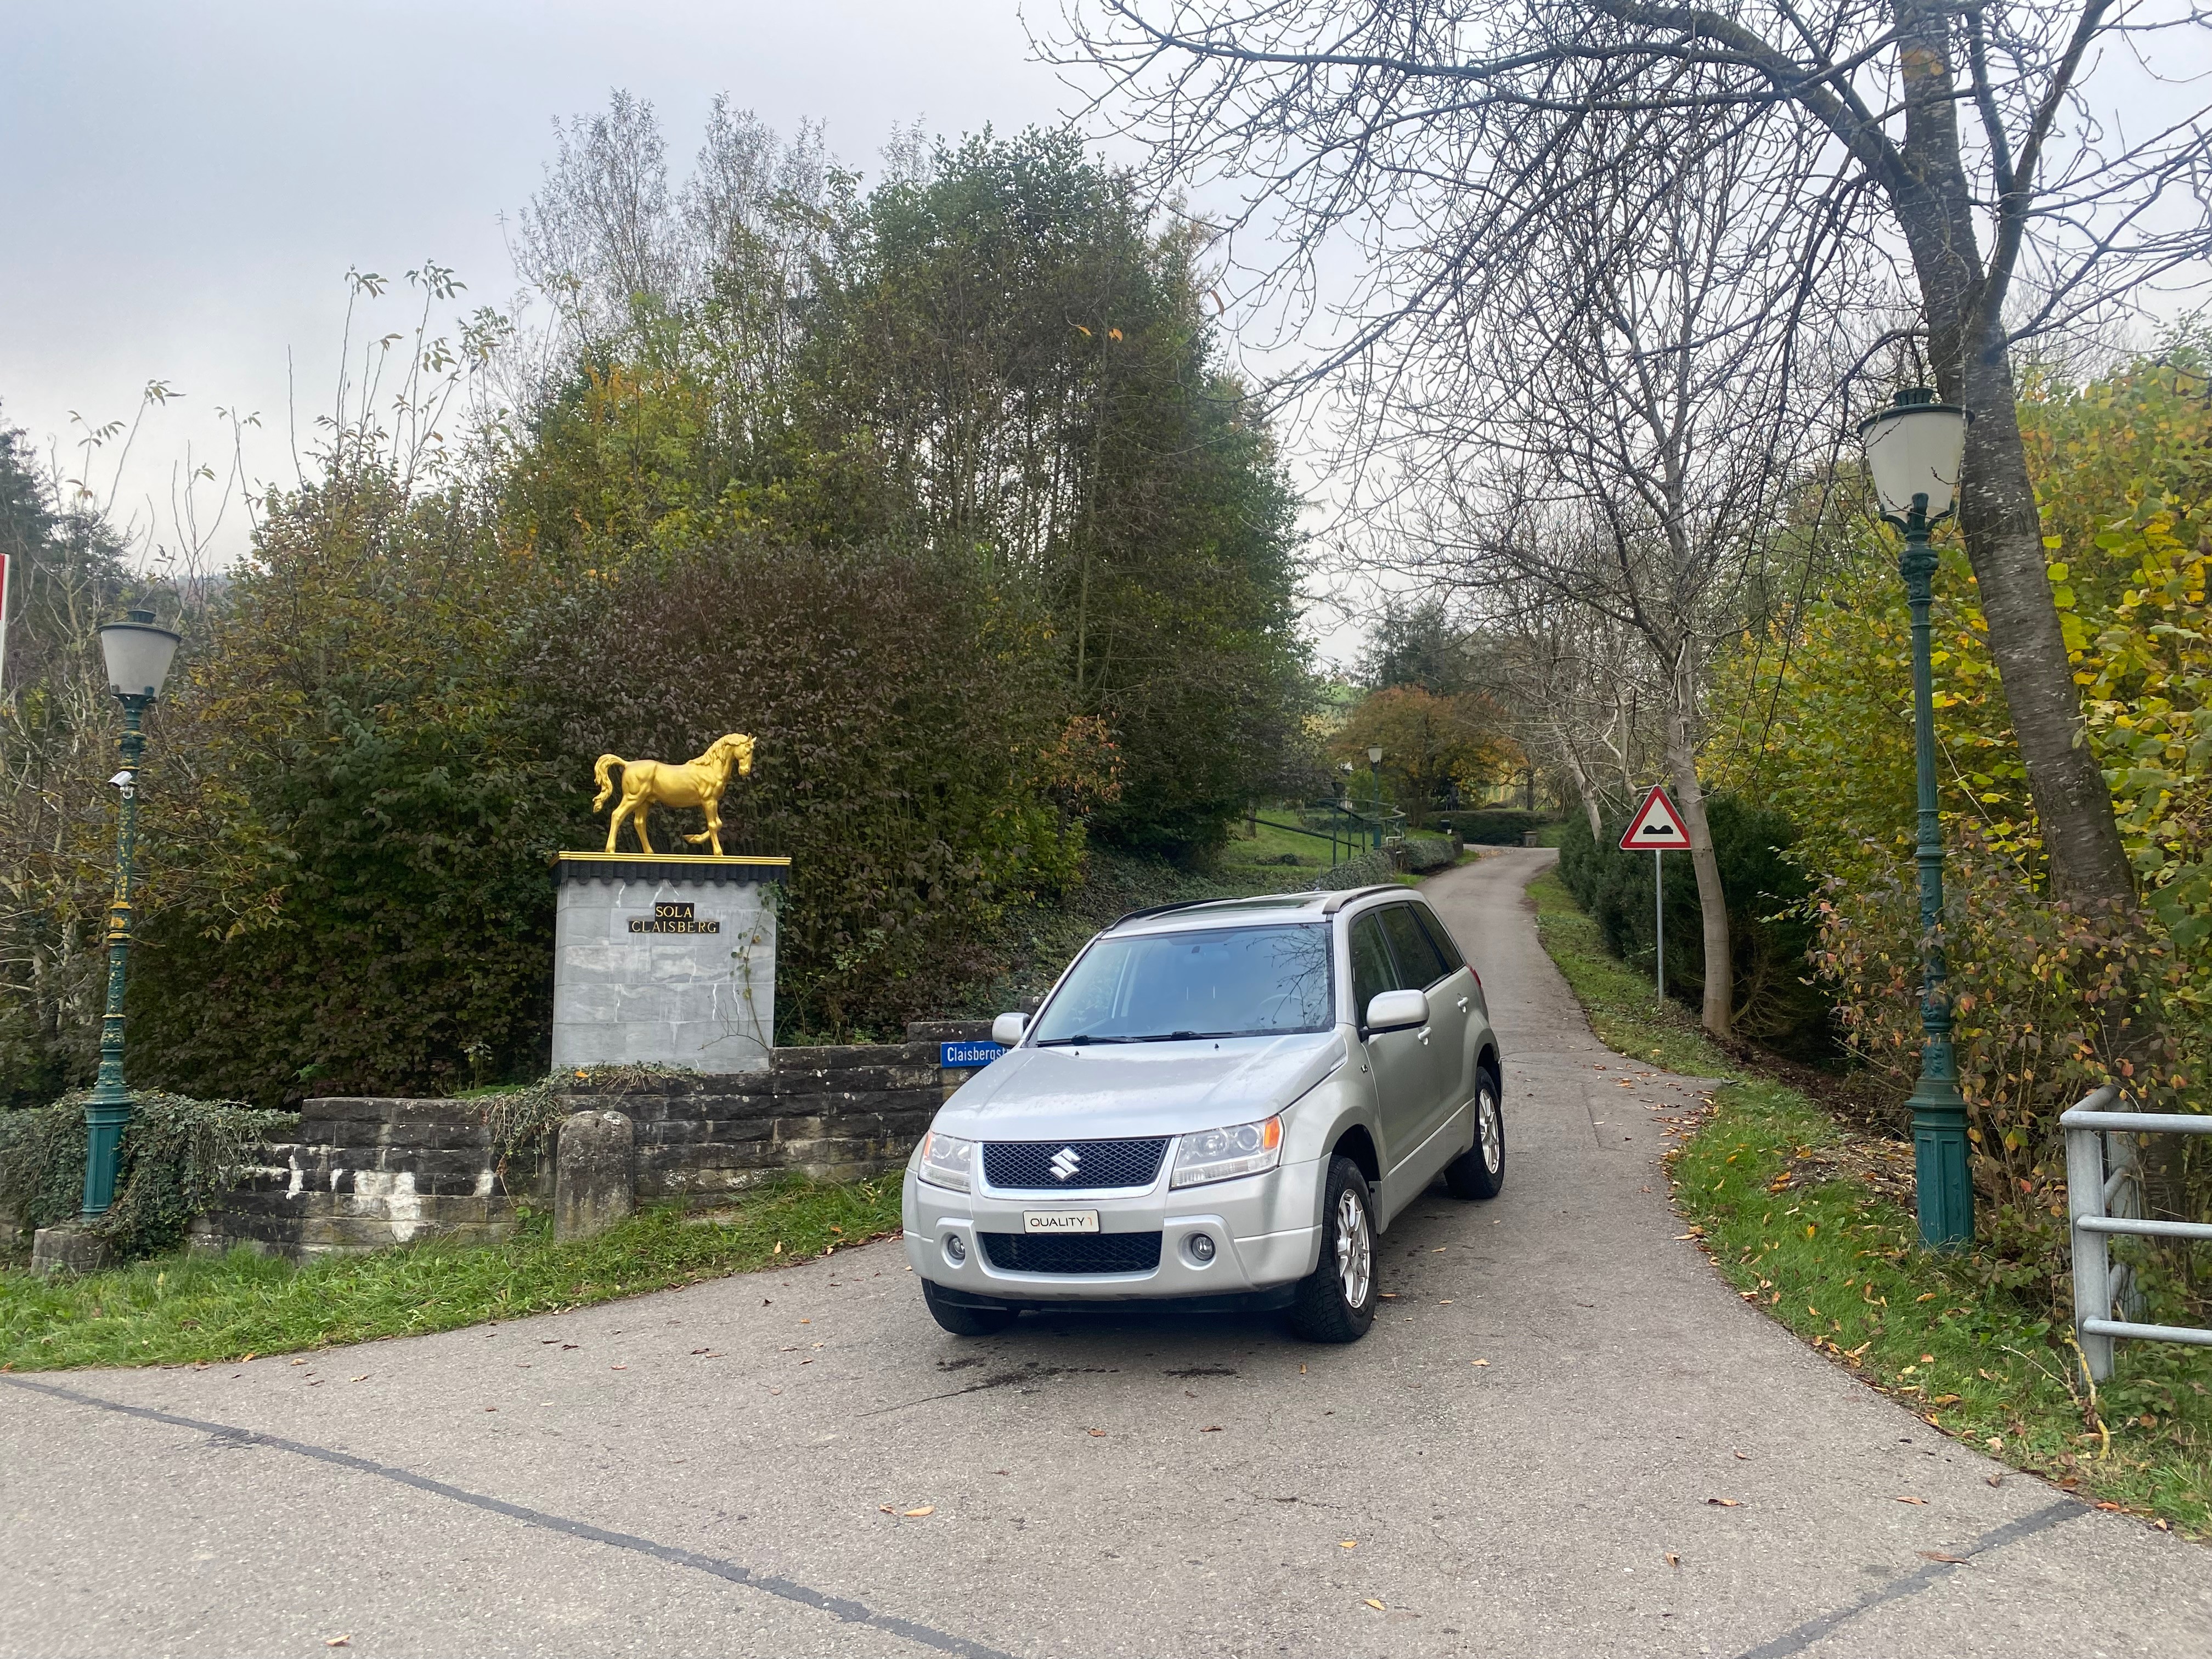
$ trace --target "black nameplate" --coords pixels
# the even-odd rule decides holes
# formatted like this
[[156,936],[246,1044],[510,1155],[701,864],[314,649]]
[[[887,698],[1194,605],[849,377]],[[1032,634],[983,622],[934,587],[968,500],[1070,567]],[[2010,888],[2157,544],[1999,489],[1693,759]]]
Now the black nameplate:
[[629,930],[634,933],[690,934],[718,934],[720,930],[720,920],[712,918],[702,921],[696,917],[696,904],[692,902],[656,902],[652,919],[633,918],[629,922]]

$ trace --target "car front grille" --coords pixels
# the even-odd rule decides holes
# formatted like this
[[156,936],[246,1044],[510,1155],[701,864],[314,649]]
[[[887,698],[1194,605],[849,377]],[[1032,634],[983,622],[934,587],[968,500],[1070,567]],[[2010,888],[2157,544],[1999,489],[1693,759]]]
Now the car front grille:
[[979,1234],[988,1264],[1000,1271],[1070,1275],[1149,1273],[1158,1267],[1163,1234],[1151,1231],[1099,1234],[1043,1236],[984,1232]]
[[1164,1137],[1132,1139],[985,1144],[983,1150],[984,1175],[988,1186],[1001,1190],[1061,1191],[1149,1187],[1157,1177],[1168,1140]]

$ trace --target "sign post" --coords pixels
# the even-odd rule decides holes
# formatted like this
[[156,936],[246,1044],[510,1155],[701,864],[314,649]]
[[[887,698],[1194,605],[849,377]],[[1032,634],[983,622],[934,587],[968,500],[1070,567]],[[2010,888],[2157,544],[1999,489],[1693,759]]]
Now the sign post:
[[1689,850],[1691,844],[1684,821],[1662,785],[1654,785],[1634,815],[1619,844],[1624,851],[1649,849],[1654,853],[1656,960],[1656,976],[1657,994],[1662,1002],[1665,995],[1664,950],[1663,853],[1668,850]]

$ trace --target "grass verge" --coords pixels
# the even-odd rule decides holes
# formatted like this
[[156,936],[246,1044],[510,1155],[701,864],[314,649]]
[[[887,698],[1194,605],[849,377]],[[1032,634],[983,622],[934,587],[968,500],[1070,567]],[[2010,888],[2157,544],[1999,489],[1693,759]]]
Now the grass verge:
[[1943,1432],[2070,1491],[2199,1538],[2212,1537],[2212,1368],[2201,1352],[2155,1344],[2123,1344],[2113,1380],[2099,1389],[2087,1382],[2068,1328],[2021,1293],[1991,1285],[1986,1266],[1972,1254],[1946,1259],[1918,1248],[1914,1218],[1856,1179],[1833,1174],[1850,1132],[1803,1094],[1729,1061],[1673,1008],[1657,1009],[1649,984],[1601,949],[1595,928],[1553,875],[1532,884],[1542,942],[1587,1010],[1599,1038],[1624,1056],[1656,1060],[1673,1070],[1725,1079],[1710,1116],[1669,1155],[1676,1200],[1719,1272],[1743,1296],[1826,1354]]
[[520,1237],[496,1247],[430,1242],[365,1255],[326,1258],[299,1266],[241,1250],[220,1258],[160,1257],[83,1278],[36,1278],[23,1271],[0,1271],[0,1370],[209,1362],[440,1331],[491,1320],[550,1312],[816,1256],[897,1229],[901,1179],[896,1173],[857,1183],[829,1186],[795,1179],[746,1195],[712,1219],[688,1218],[672,1207],[655,1207],[589,1241],[554,1243],[546,1215],[529,1216]]

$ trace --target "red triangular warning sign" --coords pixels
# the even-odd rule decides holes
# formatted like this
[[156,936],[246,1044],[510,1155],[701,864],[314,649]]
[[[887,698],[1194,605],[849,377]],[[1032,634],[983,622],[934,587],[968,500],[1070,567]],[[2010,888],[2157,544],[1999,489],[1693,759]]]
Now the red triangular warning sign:
[[1654,786],[1632,818],[1620,844],[1623,850],[1688,850],[1692,845],[1682,819],[1663,786]]

